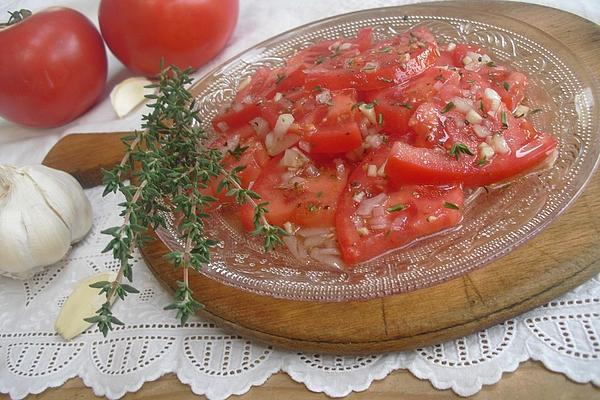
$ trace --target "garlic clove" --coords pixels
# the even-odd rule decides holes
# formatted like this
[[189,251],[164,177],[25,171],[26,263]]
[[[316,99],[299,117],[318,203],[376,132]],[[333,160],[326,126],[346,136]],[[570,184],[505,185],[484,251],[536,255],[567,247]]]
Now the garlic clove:
[[55,322],[55,330],[59,334],[66,340],[71,340],[89,328],[92,324],[83,320],[86,318],[93,316],[96,312],[106,300],[105,295],[99,295],[99,289],[89,287],[90,284],[102,281],[113,281],[116,277],[116,273],[112,272],[103,272],[89,277],[78,282],[73,291],[64,304]]
[[58,262],[66,253],[69,249],[71,244],[71,235],[67,226],[57,214],[49,206],[33,181],[28,175],[15,167],[0,167],[0,173],[3,177],[3,194],[0,198],[0,270],[3,274],[20,278],[30,277],[35,272],[35,268],[52,264]]
[[110,94],[111,103],[118,117],[122,118],[128,114],[146,99],[145,96],[155,93],[155,88],[145,88],[153,82],[143,77],[133,77],[124,80],[114,87]]
[[[71,243],[76,243],[86,236],[92,226],[92,208],[89,200],[84,193],[78,182],[70,175],[62,171],[53,169],[40,165],[32,165],[21,169],[34,181],[49,207],[60,217],[69,229],[71,234]],[[55,179],[48,179],[49,176]]]

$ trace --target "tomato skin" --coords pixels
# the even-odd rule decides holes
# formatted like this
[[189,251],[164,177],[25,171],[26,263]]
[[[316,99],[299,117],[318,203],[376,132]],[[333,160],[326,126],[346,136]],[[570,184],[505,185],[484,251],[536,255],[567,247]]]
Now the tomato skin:
[[116,57],[132,71],[151,77],[160,72],[160,61],[164,58],[164,65],[176,65],[181,68],[191,67],[195,69],[206,63],[221,51],[229,39],[237,22],[239,5],[237,0],[102,0],[99,9],[99,23],[102,34],[108,46]]
[[107,75],[107,61],[105,48],[100,35],[91,22],[83,15],[75,10],[64,8],[52,8],[33,15],[19,23],[0,30],[0,45],[7,56],[0,57],[0,115],[8,120],[21,124],[35,127],[46,128],[64,125],[88,110],[96,101],[103,92]]
[[357,123],[352,120],[343,124],[332,126],[321,126],[316,132],[310,136],[308,140],[311,145],[311,153],[330,154],[334,154],[345,153],[359,147],[362,143],[362,137],[359,129]]

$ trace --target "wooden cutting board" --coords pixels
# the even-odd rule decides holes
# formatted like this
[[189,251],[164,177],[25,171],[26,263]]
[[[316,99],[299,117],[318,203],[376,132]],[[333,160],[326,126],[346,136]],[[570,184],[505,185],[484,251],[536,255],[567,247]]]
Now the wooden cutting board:
[[[600,183],[600,174],[595,174],[584,193],[571,208],[542,233],[502,258],[478,270],[436,286],[374,300],[336,303],[301,302],[261,296],[224,285],[199,274],[192,275],[191,286],[199,301],[206,305],[201,315],[215,321],[221,326],[247,336],[280,346],[307,351],[346,353],[369,353],[413,348],[443,341],[485,328],[542,304],[571,289],[600,272]],[[462,6],[469,9],[501,14],[522,20],[544,30],[569,47],[596,76],[600,75],[600,27],[580,17],[550,8],[519,3],[450,1],[403,7],[403,12],[410,13],[427,9],[434,13],[438,7]],[[49,153],[43,163],[72,173],[88,186],[99,183],[99,167],[109,167],[119,161],[123,151],[119,138],[121,134],[90,134],[66,136]],[[141,250],[149,266],[161,282],[173,290],[181,272],[175,271],[163,257],[168,249],[155,237]]]

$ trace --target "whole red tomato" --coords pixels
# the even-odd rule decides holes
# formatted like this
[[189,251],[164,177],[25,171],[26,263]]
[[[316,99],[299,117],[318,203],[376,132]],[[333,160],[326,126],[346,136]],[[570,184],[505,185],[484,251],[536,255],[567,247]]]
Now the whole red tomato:
[[176,65],[181,68],[198,68],[219,53],[226,44],[236,25],[239,5],[237,0],[102,0],[99,9],[99,21],[102,34],[108,46],[116,57],[132,71],[148,76],[153,76],[160,72],[160,62],[162,57],[165,65]]
[[75,10],[64,8],[52,8],[32,15],[19,22],[0,29],[0,47],[4,55],[0,58],[0,116],[17,123],[38,127],[52,127],[62,125],[76,118],[92,106],[104,90],[107,74],[107,61],[105,47],[99,32],[85,16]]

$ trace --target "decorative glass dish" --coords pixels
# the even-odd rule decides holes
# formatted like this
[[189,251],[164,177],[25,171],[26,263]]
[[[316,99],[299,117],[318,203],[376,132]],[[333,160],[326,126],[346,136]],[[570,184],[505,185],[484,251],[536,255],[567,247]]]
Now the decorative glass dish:
[[[265,254],[260,239],[243,232],[238,225],[219,211],[213,213],[207,234],[222,240],[212,253],[211,263],[201,272],[222,283],[264,295],[297,300],[324,301],[347,301],[374,298],[417,289],[452,279],[484,265],[510,251],[538,233],[562,213],[579,195],[596,167],[600,150],[600,118],[597,103],[598,86],[595,80],[564,45],[538,29],[511,18],[480,13],[467,13],[461,9],[443,6],[434,14],[405,14],[399,9],[391,7],[362,11],[338,16],[303,26],[263,42],[228,61],[208,74],[193,86],[204,128],[212,130],[210,122],[219,110],[230,103],[240,82],[262,66],[277,67],[297,51],[320,40],[354,36],[361,27],[373,27],[376,38],[390,36],[416,25],[425,25],[433,32],[439,43],[473,43],[481,45],[494,60],[523,72],[530,77],[527,99],[528,106],[543,110],[530,117],[538,129],[552,134],[559,139],[559,156],[552,168],[520,178],[502,187],[473,191],[466,200],[463,219],[458,227],[423,239],[347,270],[334,269],[314,261],[307,262],[296,259],[283,247]],[[171,249],[182,247],[172,225],[173,216],[169,215],[171,228],[157,230],[158,237]]]

